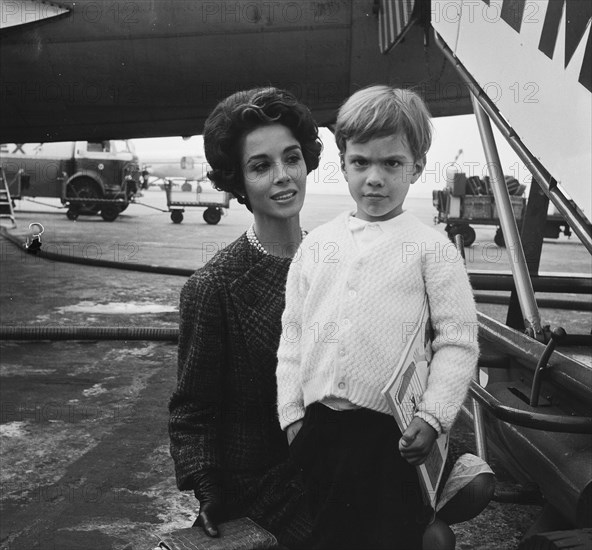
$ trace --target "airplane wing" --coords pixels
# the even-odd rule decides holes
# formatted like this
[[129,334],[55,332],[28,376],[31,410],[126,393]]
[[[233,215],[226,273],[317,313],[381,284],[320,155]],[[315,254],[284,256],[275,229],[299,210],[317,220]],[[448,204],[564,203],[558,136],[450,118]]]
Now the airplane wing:
[[385,23],[386,4],[372,0],[328,0],[287,2],[200,0],[154,0],[134,2],[113,0],[107,3],[84,0],[54,2],[62,11],[46,18],[48,4],[37,0],[1,3],[18,8],[11,16],[11,25],[0,29],[0,63],[3,71],[0,86],[0,142],[38,142],[201,134],[205,119],[217,101],[238,90],[259,86],[272,85],[289,89],[310,107],[320,125],[330,124],[344,99],[362,86],[379,83],[416,87],[426,98],[434,116],[470,113],[468,92],[432,40],[427,25],[413,24],[406,31],[405,39],[383,55],[380,50],[379,29]]

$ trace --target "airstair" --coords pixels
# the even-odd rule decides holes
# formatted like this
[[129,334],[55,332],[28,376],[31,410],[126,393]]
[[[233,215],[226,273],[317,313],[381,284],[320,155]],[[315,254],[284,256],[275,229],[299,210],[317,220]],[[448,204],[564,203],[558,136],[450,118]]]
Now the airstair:
[[14,229],[17,226],[14,215],[13,205],[9,190],[5,172],[4,168],[0,168],[0,219],[10,219]]

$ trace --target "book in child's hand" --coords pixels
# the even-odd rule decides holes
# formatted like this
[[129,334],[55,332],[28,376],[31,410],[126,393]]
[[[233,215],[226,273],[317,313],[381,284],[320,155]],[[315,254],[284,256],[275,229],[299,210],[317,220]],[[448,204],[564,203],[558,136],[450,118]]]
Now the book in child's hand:
[[248,517],[227,521],[218,525],[219,536],[213,538],[205,534],[201,527],[194,527],[177,530],[162,536],[157,549],[166,550],[271,550],[279,548],[277,539],[271,533],[260,526]]
[[[388,403],[402,433],[406,430],[417,411],[417,406],[420,401],[427,386],[432,352],[431,347],[431,330],[428,301],[426,295],[418,321],[405,328],[404,333],[407,339],[406,344],[400,359],[395,368],[391,377],[382,391]],[[448,450],[449,433],[439,436],[424,464],[418,466],[418,473],[427,502],[435,509],[438,487],[442,474]]]

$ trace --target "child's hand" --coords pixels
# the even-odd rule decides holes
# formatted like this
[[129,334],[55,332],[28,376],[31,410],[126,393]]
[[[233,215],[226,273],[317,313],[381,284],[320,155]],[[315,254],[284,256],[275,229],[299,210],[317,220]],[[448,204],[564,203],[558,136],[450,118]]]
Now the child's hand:
[[399,450],[402,456],[412,465],[418,466],[424,463],[431,450],[433,445],[437,438],[437,433],[435,429],[422,419],[416,416],[412,420],[399,442]]
[[290,445],[300,430],[302,426],[303,422],[303,420],[299,420],[289,425],[286,429],[286,433],[288,441],[289,446]]

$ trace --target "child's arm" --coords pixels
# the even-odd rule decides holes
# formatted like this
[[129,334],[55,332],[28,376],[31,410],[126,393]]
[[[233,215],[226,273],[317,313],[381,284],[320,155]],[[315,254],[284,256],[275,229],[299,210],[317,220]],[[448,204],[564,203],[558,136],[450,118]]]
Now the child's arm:
[[[455,258],[450,253],[450,243],[441,242],[442,255],[426,254],[422,261],[422,266],[426,292],[428,296],[431,322],[434,333],[432,343],[433,356],[430,365],[430,373],[427,388],[418,407],[417,415],[439,432],[446,432],[450,430],[466,396],[471,379],[475,372],[478,358],[478,343],[477,339],[478,327],[473,295],[466,270],[460,254]],[[438,247],[425,247],[431,251]]]
[[278,413],[281,428],[285,430],[304,416],[304,410],[302,389],[300,383],[300,370],[302,322],[302,307],[304,300],[304,293],[301,287],[302,256],[292,263],[289,271],[286,286],[286,303],[284,312],[282,316],[282,331],[277,355],[278,359],[276,374],[277,379]]
[[418,466],[424,463],[428,456],[436,440],[438,435],[435,429],[422,419],[416,416],[412,420],[399,441],[399,450],[402,456],[412,465]]

